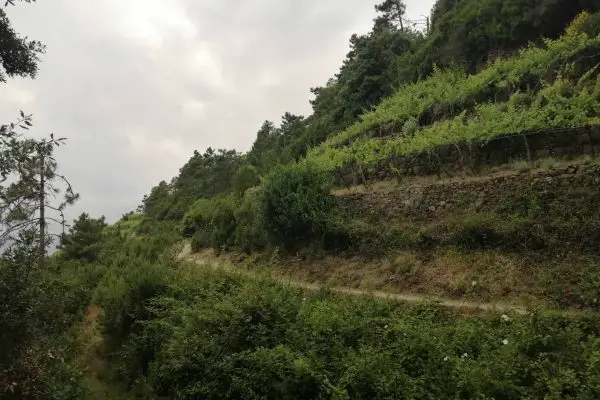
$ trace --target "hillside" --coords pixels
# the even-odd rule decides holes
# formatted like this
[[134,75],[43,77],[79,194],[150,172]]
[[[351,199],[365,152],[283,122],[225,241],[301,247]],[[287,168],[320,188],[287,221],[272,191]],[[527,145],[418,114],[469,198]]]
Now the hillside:
[[[247,156],[224,151],[195,155],[171,185],[162,184],[145,200],[146,224],[153,219],[180,220],[183,237],[191,239],[193,251],[214,247],[218,253],[240,253],[244,266],[270,264],[282,274],[328,284],[457,298],[543,305],[549,307],[595,307],[598,295],[590,282],[599,259],[595,244],[600,237],[600,221],[597,207],[598,157],[600,150],[600,87],[598,77],[600,36],[590,36],[586,30],[592,17],[584,13],[572,22],[561,37],[545,40],[541,46],[528,46],[511,57],[496,60],[475,74],[451,70],[436,70],[427,80],[405,85],[347,129],[329,137],[297,163],[278,165],[262,176],[260,166],[249,164],[255,148]],[[217,187],[208,180],[233,174],[230,190],[222,179]],[[190,199],[189,189],[197,191]]]
[[[84,212],[61,236],[57,252],[49,256],[44,205],[56,187],[44,185],[60,177],[52,151],[63,140],[21,141],[13,126],[3,127],[2,173],[19,175],[22,179],[0,191],[4,201],[14,205],[4,218],[14,242],[0,261],[0,325],[4,355],[0,362],[0,397],[43,399],[522,399],[595,399],[600,397],[600,206],[600,6],[594,1],[561,1],[437,0],[426,31],[406,27],[404,3],[386,0],[376,6],[378,13],[370,33],[350,38],[351,50],[336,76],[324,87],[313,88],[313,114],[307,117],[285,112],[280,125],[265,121],[248,153],[224,149],[196,150],[174,179],[154,186],[138,208],[111,225]],[[77,196],[69,185],[65,201],[47,210],[61,213]],[[22,219],[34,229],[18,231]],[[29,125],[25,114],[18,124]]]

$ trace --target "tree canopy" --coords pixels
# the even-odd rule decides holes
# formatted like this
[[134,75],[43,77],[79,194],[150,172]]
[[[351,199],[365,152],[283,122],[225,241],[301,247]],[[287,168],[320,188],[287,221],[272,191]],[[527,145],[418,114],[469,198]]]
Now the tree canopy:
[[[31,40],[18,34],[14,29],[6,12],[7,6],[14,5],[15,0],[6,1],[5,7],[0,9],[0,63],[2,67],[0,70],[0,82],[6,82],[7,77],[13,77],[17,76],[24,77],[35,77],[38,71],[39,55],[46,51],[44,46],[40,41]],[[30,3],[32,0],[21,0],[19,1]]]

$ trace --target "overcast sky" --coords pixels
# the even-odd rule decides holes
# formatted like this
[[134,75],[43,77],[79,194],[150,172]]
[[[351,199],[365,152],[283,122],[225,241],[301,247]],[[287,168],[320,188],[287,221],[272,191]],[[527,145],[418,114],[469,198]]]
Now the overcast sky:
[[[69,212],[70,220],[84,210],[95,216],[105,215],[112,222],[139,204],[142,196],[161,180],[169,181],[197,149],[202,152],[208,146],[248,151],[263,120],[278,121],[284,112],[309,115],[310,87],[322,85],[337,71],[348,49],[348,39],[352,33],[366,33],[372,26],[374,0],[50,0],[39,0],[34,4],[9,7],[8,13],[17,32],[43,42],[47,47],[37,80],[15,79],[0,87],[0,122],[12,121],[21,109],[34,115],[35,135],[54,133],[68,138],[68,146],[57,153],[60,168],[83,198]],[[415,19],[429,12],[435,0],[406,0],[408,17]]]

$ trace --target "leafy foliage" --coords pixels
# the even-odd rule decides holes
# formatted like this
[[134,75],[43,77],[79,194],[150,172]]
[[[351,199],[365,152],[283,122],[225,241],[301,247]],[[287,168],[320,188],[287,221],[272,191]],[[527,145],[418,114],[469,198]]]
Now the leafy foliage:
[[178,220],[182,219],[187,209],[199,198],[208,198],[220,195],[231,190],[232,182],[231,178],[240,166],[240,154],[233,150],[219,150],[215,152],[212,148],[208,148],[203,155],[195,151],[193,157],[182,167],[178,176],[169,184],[163,181],[157,187],[153,188],[150,195],[143,199],[142,211],[160,220]]
[[470,72],[474,72],[492,59],[512,54],[529,42],[540,43],[541,38],[557,38],[567,25],[582,11],[596,12],[600,10],[598,3],[592,0],[543,0],[539,1],[501,0],[439,0],[434,7],[431,24],[431,31],[427,41],[416,56],[419,61],[417,66],[421,74],[429,74],[432,64],[442,67],[463,66]]
[[[0,71],[0,82],[6,82],[7,78],[17,76],[35,78],[38,70],[39,55],[45,51],[45,47],[40,42],[21,37],[13,28],[4,8],[0,8],[0,63],[2,67],[2,71]],[[14,5],[13,2],[5,2],[8,4]]]
[[89,214],[83,213],[78,219],[74,221],[74,225],[69,229],[69,233],[65,234],[61,237],[61,243],[59,247],[65,259],[80,260],[90,262],[96,260],[98,256],[100,243],[102,239],[103,232],[107,225],[104,217],[97,219],[90,218]]
[[192,270],[184,269],[173,277],[163,294],[146,299],[142,308],[133,314],[134,322],[127,321],[130,331],[119,358],[124,367],[122,379],[133,384],[141,382],[157,396],[179,398],[343,399],[424,398],[593,398],[598,394],[597,379],[598,330],[594,318],[584,316],[568,318],[536,313],[528,316],[494,314],[488,318],[455,316],[432,304],[426,303],[413,307],[367,298],[351,298],[323,293],[308,293],[267,282],[253,280],[223,272],[196,268]]
[[289,248],[294,248],[308,243],[319,238],[325,231],[333,205],[333,199],[329,191],[327,177],[309,165],[305,167],[296,164],[284,168],[276,169],[265,182],[264,189],[264,220],[265,226],[274,243],[280,243]]
[[247,190],[260,184],[260,177],[256,168],[252,165],[248,165],[240,168],[235,174],[232,179],[232,190],[237,196],[242,197]]
[[[576,63],[568,64],[569,60],[581,59],[584,54],[591,54],[600,44],[600,37],[590,37],[576,30],[559,39],[546,41],[546,48],[532,47],[522,51],[517,58],[498,61],[477,75],[468,76],[456,71],[437,72],[432,78],[417,84],[407,86],[396,95],[386,100],[374,111],[363,116],[361,121],[312,151],[307,158],[310,162],[330,171],[352,163],[371,169],[391,157],[433,150],[438,146],[464,141],[485,140],[507,134],[532,131],[556,127],[574,127],[597,123],[598,86],[595,80],[597,69]],[[386,140],[368,138],[387,124],[402,125],[411,119],[426,122],[418,133],[394,137]],[[550,83],[541,78],[555,79]],[[340,147],[351,141],[348,147]]]

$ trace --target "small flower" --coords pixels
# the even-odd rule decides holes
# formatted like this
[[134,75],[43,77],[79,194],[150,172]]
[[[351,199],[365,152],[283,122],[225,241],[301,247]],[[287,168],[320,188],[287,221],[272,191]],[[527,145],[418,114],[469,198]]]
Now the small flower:
[[503,339],[505,340],[502,340],[502,344],[504,345],[508,345],[509,341],[507,339]]
[[301,300],[306,301],[306,298],[305,297]]
[[461,356],[463,359],[468,358],[468,353],[465,353]]
[[388,325],[386,324],[384,327],[384,329],[388,329]]
[[449,357],[447,356],[442,360],[445,362],[449,361]]
[[501,316],[502,321],[506,322],[510,321],[510,317],[507,315],[505,314]]
[[472,281],[472,287],[478,286],[477,285],[477,281]]

